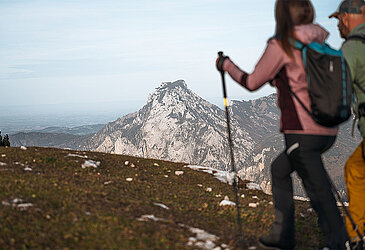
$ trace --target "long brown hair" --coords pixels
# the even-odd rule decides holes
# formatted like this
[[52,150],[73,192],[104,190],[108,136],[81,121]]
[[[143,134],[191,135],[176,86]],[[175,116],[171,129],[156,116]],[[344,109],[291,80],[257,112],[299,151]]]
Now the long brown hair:
[[276,25],[276,29],[275,36],[281,41],[281,45],[283,49],[289,57],[293,58],[293,54],[289,40],[294,38],[294,26],[304,24],[308,24],[313,22],[315,16],[315,12],[312,4],[310,0],[277,0],[275,10]]

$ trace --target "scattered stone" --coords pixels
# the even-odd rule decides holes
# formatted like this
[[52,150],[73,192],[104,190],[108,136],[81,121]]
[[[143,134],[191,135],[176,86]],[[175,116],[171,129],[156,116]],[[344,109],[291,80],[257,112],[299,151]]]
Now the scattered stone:
[[0,166],[7,166],[7,163],[0,162]]
[[247,249],[252,250],[258,249],[255,247],[257,246],[251,246]]
[[271,201],[270,200],[269,205],[273,205],[273,202]]
[[245,198],[245,195],[243,194],[242,193],[241,198]]
[[88,167],[91,167],[96,168],[100,166],[100,161],[86,160],[85,161],[82,165],[83,170],[84,169]]
[[159,164],[157,163],[152,164],[157,167],[159,167]]
[[303,218],[306,216],[302,213],[300,213],[300,216]]
[[29,207],[33,207],[33,204],[31,203],[21,203],[23,204],[18,204],[17,207],[18,208],[21,210],[25,210],[29,208]]
[[219,205],[222,206],[235,206],[236,204],[234,202],[230,201],[228,196],[225,196],[224,200],[221,201]]
[[25,167],[24,170],[25,171],[31,171],[33,170],[29,167]]
[[47,214],[46,217],[46,219],[49,219],[47,220],[51,219],[51,216]]
[[2,154],[1,156],[2,158],[6,157],[6,154]]
[[170,177],[168,175],[164,175],[165,179],[166,178]]
[[314,211],[313,208],[309,208],[308,210],[307,208],[307,213],[312,213]]
[[6,201],[2,201],[2,205],[7,206],[12,206],[13,208],[17,208],[21,210],[22,211],[23,211],[29,208],[35,206],[31,203],[25,203],[22,199],[16,198],[8,202]]
[[131,168],[135,168],[135,164],[131,163],[130,166]]
[[28,149],[24,146],[21,146],[20,149],[22,150],[26,150]]
[[10,202],[2,201],[2,205],[6,206],[10,206],[12,204],[8,203]]
[[203,187],[203,185],[201,184],[197,184],[198,187]]
[[133,181],[133,178],[126,178],[126,181],[131,182]]
[[179,176],[184,174],[184,171],[175,171],[175,175]]
[[212,192],[212,188],[209,187],[207,188],[206,189],[207,192]]
[[250,182],[252,183],[247,183],[246,186],[247,189],[252,190],[261,190],[261,187],[256,183]]
[[129,165],[129,161],[125,161],[124,165],[127,166]]
[[103,185],[108,185],[114,182],[112,181],[108,181],[103,183],[105,184]]
[[220,194],[217,194],[216,197],[219,198],[223,195]]
[[256,208],[257,206],[257,204],[255,203],[249,203],[249,207]]
[[258,199],[258,197],[256,196],[251,197],[254,199]]
[[154,205],[161,207],[167,210],[170,210],[168,209],[170,208],[165,205],[161,203],[154,203]]

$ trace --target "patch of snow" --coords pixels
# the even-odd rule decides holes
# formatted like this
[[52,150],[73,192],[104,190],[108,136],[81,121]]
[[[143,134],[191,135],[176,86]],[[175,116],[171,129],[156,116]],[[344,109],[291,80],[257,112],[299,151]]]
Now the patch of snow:
[[0,162],[0,166],[7,166],[7,163]]
[[25,167],[24,170],[25,171],[31,171],[33,170],[29,167]]
[[1,156],[2,158],[6,157],[6,154],[2,154]]
[[245,198],[245,195],[243,194],[242,193],[241,198]]
[[168,175],[164,175],[165,179],[166,178],[170,177]]
[[[338,201],[336,202],[338,203],[336,203],[338,207],[342,207],[342,203]],[[348,205],[348,202],[343,202],[344,206],[347,207],[348,207],[349,203]]]
[[271,201],[270,200],[269,205],[273,205],[273,202]]
[[258,197],[256,196],[251,197],[254,199],[258,199]]
[[114,182],[112,181],[108,181],[103,183],[105,184],[103,185],[108,185]]
[[206,189],[207,192],[212,192],[212,188],[209,187],[207,188]]
[[82,165],[83,170],[84,169],[88,167],[98,168],[96,167],[100,166],[100,161],[86,160],[85,161]]
[[[178,224],[182,227],[188,228],[192,233],[196,234],[196,237],[189,237],[188,246],[200,248],[205,249],[222,249],[218,245],[217,247],[215,243],[214,242],[220,239],[215,235],[209,233],[201,229],[197,228],[190,227],[183,224]],[[223,249],[229,249],[228,246],[227,247]]]
[[175,171],[175,175],[179,176],[184,174],[184,171]]
[[157,167],[159,167],[159,164],[157,163],[152,164]]
[[[218,241],[219,237],[215,235],[209,233],[201,229],[192,227],[179,223],[178,225],[181,227],[189,229],[189,231],[196,235],[195,237],[189,237],[187,245],[191,247],[214,250],[222,249],[226,250],[230,250],[229,246],[225,244],[220,245],[222,246],[217,246],[214,242]],[[153,221],[158,222],[160,221],[163,222],[167,219],[155,217],[154,215],[143,215],[139,218],[136,219],[139,221]]]
[[293,198],[294,200],[305,201],[309,201],[309,198],[302,197],[298,196],[294,196]]
[[150,221],[148,220],[157,221],[165,221],[165,219],[156,217],[153,215],[142,215],[141,217],[136,220],[141,221]]
[[211,174],[217,179],[222,182],[225,183],[227,183],[232,186],[234,178],[238,178],[236,180],[239,178],[235,172],[218,170],[213,168],[206,167],[194,165],[188,165],[184,167],[186,167],[191,168],[189,169],[205,172]]
[[28,149],[24,146],[21,146],[20,149],[22,150],[26,150]]
[[133,181],[133,178],[126,178],[126,181],[131,182]]
[[124,165],[125,163],[125,166],[127,166],[129,165],[129,161],[125,161]]
[[252,190],[262,190],[261,188],[257,183],[251,182],[252,183],[247,183],[246,186],[247,189]]
[[135,164],[131,163],[130,166],[132,168],[136,167],[135,166]]
[[170,208],[165,205],[161,203],[154,203],[154,205],[161,207],[167,210],[170,210],[168,209]]
[[84,158],[85,159],[89,157],[85,155],[85,156],[80,155],[76,154],[73,154],[69,153],[66,157],[75,157]]

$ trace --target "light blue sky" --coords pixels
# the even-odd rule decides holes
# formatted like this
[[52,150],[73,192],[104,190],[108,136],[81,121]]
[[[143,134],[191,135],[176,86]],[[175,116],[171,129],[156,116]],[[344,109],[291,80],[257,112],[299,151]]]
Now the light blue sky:
[[[264,48],[267,40],[274,33],[274,0],[109,0],[0,0],[0,106],[15,105],[78,103],[103,103],[107,102],[144,103],[151,92],[163,82],[184,79],[192,90],[204,98],[217,103],[221,94],[220,78],[214,66],[217,51],[222,50],[246,71],[251,71]],[[341,0],[314,0],[318,22],[331,32],[329,43],[337,48],[341,45],[336,26],[336,21],[327,18],[337,7]],[[247,92],[228,79],[228,95],[236,99],[250,99],[271,93],[275,90],[268,86],[253,94]]]

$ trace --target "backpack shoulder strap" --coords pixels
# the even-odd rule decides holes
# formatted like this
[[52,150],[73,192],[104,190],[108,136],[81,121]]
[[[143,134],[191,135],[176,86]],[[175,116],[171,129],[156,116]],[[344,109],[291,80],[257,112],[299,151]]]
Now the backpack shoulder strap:
[[306,112],[314,119],[313,115],[300,99],[294,92],[291,88],[289,84],[290,83],[286,81],[282,75],[280,71],[277,75],[278,78],[282,81],[284,85],[286,85],[289,91],[301,105]]
[[365,89],[362,87],[361,86],[356,80],[354,83],[365,95]]
[[346,41],[351,40],[359,40],[363,41],[364,44],[365,42],[365,35],[350,35],[352,36],[347,37]]

